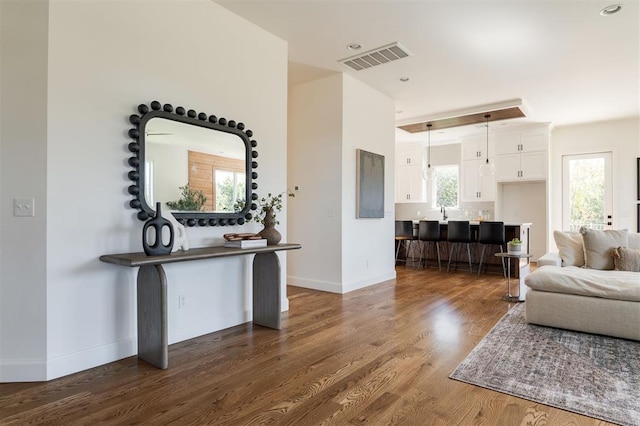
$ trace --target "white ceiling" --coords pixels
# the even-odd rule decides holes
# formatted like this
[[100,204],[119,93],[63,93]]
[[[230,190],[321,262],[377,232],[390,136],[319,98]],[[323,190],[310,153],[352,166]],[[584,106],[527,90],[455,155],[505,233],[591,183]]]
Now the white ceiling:
[[[482,110],[481,106],[521,98],[528,118],[501,123],[510,126],[526,122],[549,123],[556,126],[640,116],[640,0],[621,0],[622,11],[612,16],[600,16],[599,11],[616,0],[503,0],[381,1],[359,0],[218,0],[217,3],[283,39],[289,43],[290,86],[342,71],[396,100],[397,124],[407,124],[454,114],[458,110]],[[397,41],[412,53],[411,57],[355,72],[337,61],[358,53],[347,49],[348,43],[360,43],[362,52]],[[435,144],[469,133],[484,132],[480,127],[469,126],[431,135]],[[425,134],[410,135],[397,129],[397,141],[424,140]],[[410,77],[407,83],[400,82],[399,77]]]

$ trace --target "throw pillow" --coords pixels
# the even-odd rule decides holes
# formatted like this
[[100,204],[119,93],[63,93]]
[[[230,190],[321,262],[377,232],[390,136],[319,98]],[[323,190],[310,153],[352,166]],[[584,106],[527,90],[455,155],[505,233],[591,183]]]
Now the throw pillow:
[[640,249],[633,249],[625,247],[619,247],[613,249],[613,258],[616,271],[625,271],[640,272]]
[[628,247],[628,230],[595,230],[582,227],[580,231],[583,237],[584,244],[585,264],[586,268],[601,270],[614,270],[614,264],[612,254],[613,249],[621,246]]
[[583,239],[582,235],[578,232],[570,232],[554,231],[553,236],[561,258],[562,262],[561,266],[575,266],[582,267],[585,265]]
[[634,249],[640,249],[640,233],[629,233],[628,236],[628,247]]

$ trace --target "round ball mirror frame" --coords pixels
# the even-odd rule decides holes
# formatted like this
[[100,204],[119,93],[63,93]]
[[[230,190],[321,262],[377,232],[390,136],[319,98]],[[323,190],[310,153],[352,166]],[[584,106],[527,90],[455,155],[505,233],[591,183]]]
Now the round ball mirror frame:
[[128,193],[135,197],[128,203],[131,208],[138,209],[137,218],[142,221],[146,221],[155,215],[155,211],[148,203],[144,192],[145,184],[145,154],[146,150],[145,127],[148,121],[157,117],[236,135],[242,140],[245,146],[245,177],[246,201],[242,210],[233,212],[224,212],[178,211],[172,212],[178,222],[186,226],[214,226],[241,225],[253,217],[251,211],[257,210],[257,203],[258,195],[254,191],[259,187],[254,181],[259,175],[254,171],[258,166],[257,159],[257,142],[251,138],[254,132],[245,129],[244,123],[217,117],[178,106],[174,109],[171,104],[163,104],[154,100],[150,105],[140,104],[137,108],[138,114],[129,115],[129,122],[135,126],[128,131],[128,136],[134,140],[128,143],[128,149],[134,155],[128,158],[128,164],[134,169],[128,172],[128,176],[134,183],[128,186]]

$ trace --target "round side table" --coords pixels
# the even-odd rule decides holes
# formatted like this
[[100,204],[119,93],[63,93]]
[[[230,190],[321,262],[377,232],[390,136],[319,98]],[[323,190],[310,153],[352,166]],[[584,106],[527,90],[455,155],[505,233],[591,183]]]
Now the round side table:
[[[513,253],[508,252],[504,253],[495,253],[495,256],[507,259],[507,283],[506,281],[507,293],[501,298],[505,301],[516,303],[525,301],[521,299],[520,288],[518,285],[518,295],[511,295],[510,269],[511,262],[510,259],[517,259],[530,258],[534,256],[528,253]],[[522,275],[520,279],[521,282],[524,278]]]

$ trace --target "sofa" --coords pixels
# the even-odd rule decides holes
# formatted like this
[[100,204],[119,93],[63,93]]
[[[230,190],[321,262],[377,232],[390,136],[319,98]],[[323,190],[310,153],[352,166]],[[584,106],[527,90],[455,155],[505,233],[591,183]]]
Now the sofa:
[[630,233],[626,230],[613,230],[599,231],[582,228],[579,232],[553,232],[558,251],[539,257],[537,269],[524,279],[528,289],[525,300],[526,322],[534,324],[636,340],[640,340],[640,234]]

